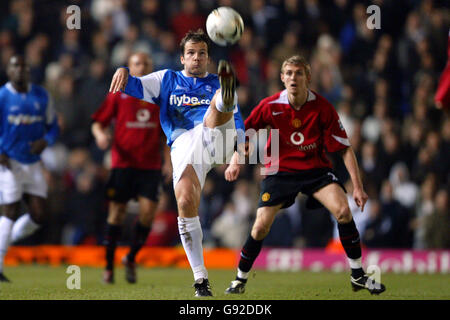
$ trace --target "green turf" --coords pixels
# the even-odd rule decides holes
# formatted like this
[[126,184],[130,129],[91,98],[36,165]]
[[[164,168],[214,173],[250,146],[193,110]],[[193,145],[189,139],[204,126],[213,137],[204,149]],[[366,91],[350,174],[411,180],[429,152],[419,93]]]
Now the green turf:
[[[391,273],[383,274],[381,279],[388,290],[379,296],[371,295],[366,291],[352,292],[349,281],[349,274],[343,273],[322,272],[318,273],[304,271],[298,272],[281,272],[253,271],[249,280],[245,294],[236,296],[225,295],[224,291],[236,274],[233,270],[212,270],[208,272],[214,296],[206,299],[232,300],[236,299],[255,300],[312,300],[316,299],[327,300],[356,299],[360,300],[371,299],[450,299],[450,276],[441,274],[395,274]],[[0,300],[13,299],[63,299],[75,299],[118,300],[133,299],[160,300],[197,299],[192,296],[194,292],[192,287],[193,279],[191,271],[187,269],[138,268],[138,283],[133,285],[126,283],[124,276],[124,269],[120,267],[116,269],[116,280],[114,285],[106,285],[101,282],[102,270],[98,268],[81,267],[81,289],[69,290],[66,285],[67,278],[71,275],[66,273],[67,266],[55,267],[40,265],[23,265],[16,267],[5,267],[5,273],[10,279],[12,283],[0,283]]]

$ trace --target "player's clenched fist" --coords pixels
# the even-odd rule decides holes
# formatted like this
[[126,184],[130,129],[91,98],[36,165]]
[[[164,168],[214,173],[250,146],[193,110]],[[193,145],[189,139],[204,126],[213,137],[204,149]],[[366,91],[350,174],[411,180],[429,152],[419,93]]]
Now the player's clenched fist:
[[119,91],[124,90],[127,84],[128,80],[128,70],[124,68],[118,68],[113,77],[109,91],[113,93],[115,93]]

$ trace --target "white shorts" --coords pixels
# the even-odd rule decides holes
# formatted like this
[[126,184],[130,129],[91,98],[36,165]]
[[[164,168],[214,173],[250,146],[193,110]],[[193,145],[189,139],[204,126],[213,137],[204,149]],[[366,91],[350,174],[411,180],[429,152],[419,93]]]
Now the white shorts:
[[224,164],[229,162],[234,152],[234,143],[236,135],[235,121],[233,116],[228,122],[220,126],[213,128],[208,128],[202,123],[187,131],[180,135],[173,143],[171,149],[171,158],[173,169],[173,186],[175,187],[184,171],[188,165],[192,165],[200,182],[201,188],[203,188],[207,173],[214,167],[218,165]]
[[47,198],[47,184],[44,177],[42,163],[38,162],[31,164],[23,164],[12,159],[9,160],[11,169],[0,165],[0,205],[10,204],[21,200],[24,193],[45,198]]

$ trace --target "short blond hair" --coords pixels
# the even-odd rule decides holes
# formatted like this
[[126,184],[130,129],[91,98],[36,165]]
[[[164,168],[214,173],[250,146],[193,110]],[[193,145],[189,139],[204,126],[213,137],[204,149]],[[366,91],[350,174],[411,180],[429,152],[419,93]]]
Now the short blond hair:
[[303,66],[303,67],[308,78],[311,76],[311,69],[310,65],[304,57],[300,55],[295,55],[286,59],[282,64],[281,69],[281,73],[284,73],[285,66],[289,64],[299,66]]

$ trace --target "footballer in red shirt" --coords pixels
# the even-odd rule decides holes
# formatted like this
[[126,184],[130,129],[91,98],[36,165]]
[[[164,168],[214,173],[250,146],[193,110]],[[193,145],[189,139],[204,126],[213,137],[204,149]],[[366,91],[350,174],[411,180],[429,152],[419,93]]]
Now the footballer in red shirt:
[[[338,152],[341,156],[353,182],[353,197],[357,205],[363,210],[368,197],[364,191],[356,159],[344,129],[334,108],[326,99],[308,88],[311,77],[311,68],[302,56],[293,56],[284,61],[281,70],[281,77],[285,90],[262,100],[245,121],[245,128],[257,130],[268,127],[279,130],[279,141],[271,141],[272,133],[266,147],[270,149],[274,142],[279,144],[279,156],[266,164],[267,175],[261,183],[261,191],[256,218],[249,236],[242,250],[236,278],[225,292],[231,294],[239,294],[244,292],[250,270],[261,249],[263,240],[267,235],[278,211],[293,204],[298,193],[301,192],[308,195],[307,207],[325,206],[337,220],[340,239],[346,253],[352,272],[350,280],[354,291],[365,289],[376,295],[386,290],[382,283],[374,283],[364,272],[361,262],[361,249],[359,233],[353,220],[344,188],[332,170],[330,161],[326,158],[326,152]],[[240,168],[240,155],[236,151],[225,173],[226,180],[232,181],[237,178]]]
[[[138,252],[145,242],[151,227],[157,206],[159,188],[162,176],[161,172],[162,168],[164,176],[171,177],[170,151],[165,142],[165,137],[160,126],[159,111],[158,106],[119,92],[117,93],[109,93],[101,106],[92,116],[92,132],[99,148],[104,150],[108,148],[112,141],[111,156],[112,160],[110,176],[106,188],[106,197],[110,200],[105,241],[106,255],[106,267],[103,279],[105,283],[114,283],[114,256],[117,242],[126,213],[126,203],[133,198],[137,198],[139,205],[139,218],[134,226],[129,254],[123,257],[122,262],[126,268],[126,278],[129,283],[136,283],[135,257]],[[151,72],[152,63],[148,55],[141,53],[135,53],[128,60],[131,75],[142,76]],[[111,124],[114,124],[114,132],[112,138],[110,130]],[[162,161],[162,153],[164,157]]]

